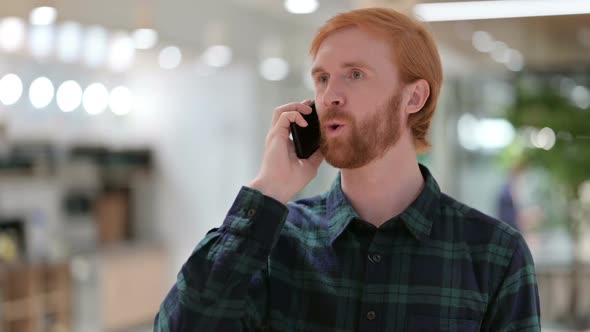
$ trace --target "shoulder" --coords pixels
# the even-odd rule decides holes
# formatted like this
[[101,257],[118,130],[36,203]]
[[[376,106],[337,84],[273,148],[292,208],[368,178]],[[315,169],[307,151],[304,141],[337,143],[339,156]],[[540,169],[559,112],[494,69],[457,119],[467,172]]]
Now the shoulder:
[[526,242],[519,232],[507,224],[442,193],[440,197],[440,210],[437,220],[433,223],[432,238],[439,238],[437,244],[447,253],[454,258],[449,265],[460,261],[459,267],[463,270],[461,281],[466,289],[476,290],[483,295],[483,299],[487,304],[482,330],[506,330],[510,326],[526,326],[528,331],[532,324],[538,324],[538,299],[534,263]]
[[452,246],[456,250],[460,251],[473,270],[480,286],[492,290],[496,289],[503,279],[515,271],[534,271],[534,265],[531,253],[522,235],[516,230],[507,224],[478,210],[456,200],[447,195],[441,194],[440,214],[438,220],[434,222],[431,238],[437,238]]
[[439,225],[444,228],[456,228],[461,234],[464,241],[471,243],[495,243],[499,245],[509,245],[510,243],[519,242],[522,238],[519,232],[507,224],[466,204],[459,201],[445,194],[441,194],[440,203],[440,216],[439,220],[444,221]]
[[533,264],[529,249],[522,235],[508,224],[454,199],[442,193],[441,198],[439,223],[435,222],[433,226],[433,236],[443,236],[452,238],[454,243],[460,242],[468,251],[473,264],[493,265],[501,269],[506,268],[516,256],[521,256],[523,264]]

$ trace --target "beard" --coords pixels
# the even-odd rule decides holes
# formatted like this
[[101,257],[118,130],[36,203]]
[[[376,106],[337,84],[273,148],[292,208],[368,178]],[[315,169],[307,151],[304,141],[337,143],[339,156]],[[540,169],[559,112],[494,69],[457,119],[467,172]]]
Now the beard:
[[370,116],[362,121],[357,121],[349,114],[343,114],[337,110],[327,109],[321,118],[320,124],[330,120],[338,120],[344,123],[346,132],[334,137],[326,137],[325,132],[326,128],[322,127],[321,132],[320,149],[327,163],[337,168],[344,169],[352,169],[359,168],[384,155],[388,149],[397,143],[401,135],[400,117],[401,93],[393,94],[384,105],[380,107]]

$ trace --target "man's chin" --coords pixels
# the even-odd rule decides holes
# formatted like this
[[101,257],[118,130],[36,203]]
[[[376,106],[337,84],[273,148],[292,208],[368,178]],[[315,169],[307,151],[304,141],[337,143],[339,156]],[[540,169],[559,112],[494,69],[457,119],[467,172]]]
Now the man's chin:
[[350,156],[348,152],[342,144],[332,144],[336,142],[331,142],[321,147],[321,151],[324,158],[327,163],[336,168],[343,168]]
[[354,160],[350,158],[325,158],[326,162],[333,167],[340,169],[357,169],[362,167],[368,164],[368,162],[362,162],[359,160]]
[[335,158],[331,156],[325,156],[325,161],[330,165],[335,168],[341,169],[345,169],[349,167],[348,166],[346,160],[342,158]]
[[350,146],[330,146],[330,147],[322,149],[322,153],[326,162],[330,165],[336,168],[341,169],[353,169],[361,167],[365,165],[366,163],[360,161],[355,154],[350,148]]

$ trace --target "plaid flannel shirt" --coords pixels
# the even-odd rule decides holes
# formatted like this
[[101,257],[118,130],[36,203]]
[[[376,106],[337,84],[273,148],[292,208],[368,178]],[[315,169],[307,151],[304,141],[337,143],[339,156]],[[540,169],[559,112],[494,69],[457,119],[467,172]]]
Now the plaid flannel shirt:
[[250,188],[242,187],[220,228],[211,230],[198,245],[179,273],[177,281],[162,304],[154,325],[155,331],[312,331],[333,332],[358,331],[540,331],[540,315],[538,293],[533,262],[528,247],[519,233],[505,224],[461,203],[442,193],[427,168],[420,165],[425,182],[424,188],[417,198],[407,209],[378,228],[362,220],[352,207],[342,191],[339,174],[330,191],[323,194],[284,205]]

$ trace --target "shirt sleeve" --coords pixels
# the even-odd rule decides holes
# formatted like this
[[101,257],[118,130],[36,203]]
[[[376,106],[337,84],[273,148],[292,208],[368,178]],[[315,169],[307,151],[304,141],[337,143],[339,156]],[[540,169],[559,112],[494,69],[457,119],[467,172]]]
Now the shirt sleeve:
[[267,315],[268,277],[268,257],[278,238],[288,213],[286,206],[254,189],[242,187],[220,228],[211,230],[198,245],[180,271],[176,282],[162,303],[154,323],[154,331],[251,331],[262,326]]
[[540,322],[540,304],[533,260],[529,250],[523,238],[519,236],[516,241],[516,246],[504,277],[501,282],[491,301],[482,324],[482,331],[541,331]]

